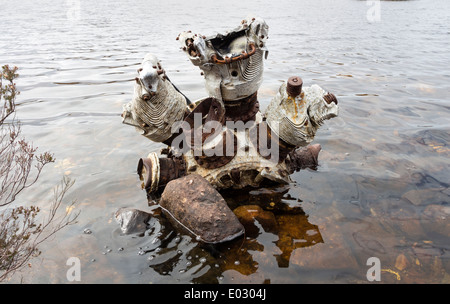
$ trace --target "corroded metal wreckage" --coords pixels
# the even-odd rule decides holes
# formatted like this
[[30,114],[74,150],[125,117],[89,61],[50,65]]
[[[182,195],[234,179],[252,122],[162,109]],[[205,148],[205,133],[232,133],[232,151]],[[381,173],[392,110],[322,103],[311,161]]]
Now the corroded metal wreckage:
[[156,56],[148,53],[139,69],[132,101],[124,106],[123,123],[134,126],[144,136],[155,142],[160,142],[168,145],[159,153],[153,152],[138,161],[137,171],[143,183],[143,187],[149,194],[162,193],[160,204],[165,212],[201,240],[208,243],[221,243],[243,234],[243,227],[217,191],[223,189],[241,189],[245,187],[259,187],[266,181],[287,184],[291,182],[290,175],[297,170],[317,167],[320,145],[310,145],[317,131],[324,121],[339,115],[336,96],[315,85],[304,87],[302,78],[296,76],[290,77],[282,84],[264,112],[260,111],[257,93],[263,78],[264,60],[268,54],[266,43],[268,36],[268,27],[263,19],[255,17],[244,19],[238,27],[224,35],[219,34],[208,37],[190,32],[183,32],[177,38],[191,62],[201,69],[209,96],[192,103],[169,79]]

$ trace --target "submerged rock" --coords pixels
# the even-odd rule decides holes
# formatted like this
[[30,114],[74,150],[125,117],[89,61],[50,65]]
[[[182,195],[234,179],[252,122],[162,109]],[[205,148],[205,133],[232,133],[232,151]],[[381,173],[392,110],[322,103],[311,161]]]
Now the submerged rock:
[[276,232],[277,224],[275,216],[272,212],[263,210],[259,205],[242,205],[233,210],[233,211],[244,226],[246,231],[246,236],[256,236],[260,233],[259,229],[255,224],[255,220],[267,232]]
[[445,203],[450,201],[450,196],[443,192],[441,188],[431,188],[427,189],[416,189],[410,190],[402,195],[402,198],[406,199],[416,206],[424,205],[437,204]]
[[426,207],[421,215],[421,222],[424,229],[428,234],[433,235],[438,235],[443,236],[447,238],[450,237],[450,206],[444,205],[431,204]]
[[196,174],[191,174],[169,182],[161,196],[160,205],[169,217],[185,228],[199,240],[208,243],[221,243],[236,238],[244,233],[244,228],[235,215],[228,206],[226,202],[216,189],[202,177]]
[[151,218],[151,214],[137,209],[129,208],[121,208],[115,212],[114,216],[116,220],[121,226],[121,230],[124,234],[143,233],[147,228],[148,222]]

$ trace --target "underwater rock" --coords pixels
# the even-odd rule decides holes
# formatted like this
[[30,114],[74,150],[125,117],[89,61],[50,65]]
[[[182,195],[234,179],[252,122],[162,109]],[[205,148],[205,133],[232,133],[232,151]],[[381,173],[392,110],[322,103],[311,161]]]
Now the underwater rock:
[[395,261],[395,268],[396,268],[401,271],[408,267],[409,263],[409,262],[404,254],[403,253],[398,255]]
[[445,205],[430,204],[426,207],[423,212],[421,216],[421,222],[424,229],[426,233],[432,234],[436,234],[447,237],[450,237],[450,207]]
[[410,206],[404,205],[396,209],[396,206],[392,206],[389,211],[389,219],[394,231],[403,233],[407,236],[413,238],[423,238],[426,236],[424,231],[420,222],[420,216],[417,212],[415,208]]
[[121,208],[115,212],[114,216],[116,220],[121,226],[121,230],[124,234],[143,233],[147,228],[147,224],[151,217],[150,214],[140,210],[131,208]]
[[446,202],[450,201],[450,196],[442,192],[442,188],[430,188],[428,189],[416,189],[410,190],[402,195],[402,198],[409,200],[412,204],[416,206],[434,204],[446,203]]
[[[279,229],[278,234],[278,239],[275,243],[277,247],[281,250],[281,254],[274,255],[280,268],[285,268],[289,267],[291,255],[297,248],[309,247],[319,243],[323,243],[324,241],[317,225],[311,224],[308,220],[308,216],[304,213],[291,214],[287,212],[276,217]],[[296,210],[292,207],[292,213]]]
[[199,240],[206,243],[221,243],[235,238],[243,234],[244,228],[235,215],[228,206],[226,202],[216,189],[202,177],[196,174],[191,174],[172,181],[168,183],[161,197],[160,205],[163,209],[163,212],[169,215],[169,219],[173,219],[185,228]]
[[257,221],[262,227],[266,232],[276,232],[277,223],[274,215],[272,212],[263,210],[260,206],[256,205],[244,205],[240,206],[233,210],[234,213],[245,228],[247,236],[256,236],[260,233],[259,229],[254,222]]

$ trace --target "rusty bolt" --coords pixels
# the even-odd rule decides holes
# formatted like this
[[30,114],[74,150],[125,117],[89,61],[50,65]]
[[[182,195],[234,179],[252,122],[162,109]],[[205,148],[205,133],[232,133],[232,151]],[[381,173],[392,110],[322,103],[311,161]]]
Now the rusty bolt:
[[323,97],[325,101],[326,101],[328,105],[329,104],[332,102],[334,102],[337,106],[338,102],[337,99],[334,94],[330,93],[328,93]]
[[294,98],[300,94],[302,89],[302,86],[303,82],[301,78],[297,76],[293,76],[288,79],[286,90],[290,97]]

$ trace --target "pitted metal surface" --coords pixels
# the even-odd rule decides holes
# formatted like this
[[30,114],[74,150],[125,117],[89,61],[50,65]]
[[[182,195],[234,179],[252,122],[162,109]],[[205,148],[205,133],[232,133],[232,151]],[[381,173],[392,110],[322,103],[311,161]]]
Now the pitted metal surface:
[[[259,187],[268,181],[283,184],[291,183],[290,174],[301,169],[317,167],[320,145],[310,145],[323,122],[338,115],[337,97],[316,85],[304,86],[301,77],[291,76],[283,83],[263,114],[260,110],[257,94],[263,78],[263,62],[268,53],[266,46],[268,27],[264,20],[254,17],[243,20],[239,26],[223,35],[219,34],[208,37],[188,31],[180,34],[177,39],[193,64],[201,69],[204,76],[208,96],[192,104],[170,81],[156,57],[150,54],[146,56],[138,73],[133,100],[124,107],[123,121],[136,127],[149,139],[167,144],[162,153],[153,152],[139,160],[137,171],[148,194],[162,192],[161,205],[168,214],[194,234],[207,242],[221,242],[241,235],[242,229],[231,210],[226,210],[226,205],[216,190],[231,188]],[[228,231],[207,228],[233,222],[234,228]],[[225,218],[218,220],[214,217],[214,208],[223,212]],[[184,180],[188,180],[193,184],[185,190]],[[202,196],[208,191],[207,197]]]

